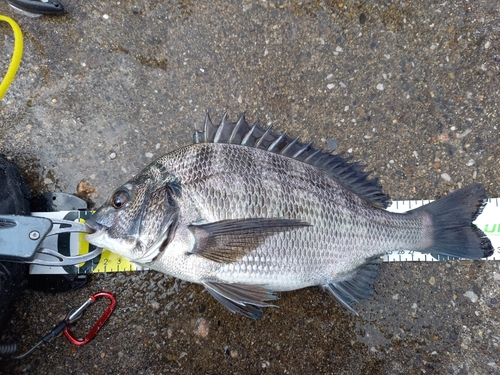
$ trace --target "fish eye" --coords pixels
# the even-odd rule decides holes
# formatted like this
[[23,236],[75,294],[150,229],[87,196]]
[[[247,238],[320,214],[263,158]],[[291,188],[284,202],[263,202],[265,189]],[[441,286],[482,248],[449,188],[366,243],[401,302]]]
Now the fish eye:
[[111,198],[111,203],[114,208],[117,209],[121,208],[129,199],[129,194],[127,191],[119,190],[114,193]]

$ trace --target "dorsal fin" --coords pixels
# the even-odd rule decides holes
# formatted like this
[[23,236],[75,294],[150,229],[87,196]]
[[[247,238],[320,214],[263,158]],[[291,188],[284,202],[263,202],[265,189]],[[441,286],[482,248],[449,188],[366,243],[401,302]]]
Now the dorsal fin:
[[388,207],[389,196],[384,194],[377,178],[368,179],[370,172],[362,171],[366,166],[355,162],[350,162],[352,157],[345,157],[341,154],[333,154],[325,152],[311,145],[298,141],[298,137],[293,139],[284,133],[278,134],[273,133],[270,128],[265,129],[257,123],[249,125],[245,118],[245,114],[242,114],[236,123],[227,121],[227,114],[224,115],[219,125],[214,125],[211,120],[207,109],[203,131],[195,131],[194,138],[194,143],[229,143],[253,147],[289,157],[309,164],[323,171],[332,178],[376,206],[384,208]]

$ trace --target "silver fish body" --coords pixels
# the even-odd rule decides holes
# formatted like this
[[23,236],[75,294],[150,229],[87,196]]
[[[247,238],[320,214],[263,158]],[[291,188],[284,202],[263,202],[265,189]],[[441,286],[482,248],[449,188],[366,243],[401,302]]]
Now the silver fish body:
[[318,285],[349,309],[352,302],[372,296],[380,256],[389,251],[406,250],[422,251],[475,259],[490,255],[493,248],[483,233],[470,224],[481,211],[485,194],[480,184],[471,185],[431,204],[404,214],[392,213],[384,210],[389,198],[382,193],[376,180],[369,180],[359,164],[350,164],[342,156],[327,154],[284,135],[276,135],[255,125],[251,128],[243,117],[236,123],[230,123],[224,118],[220,125],[214,127],[207,115],[204,131],[195,135],[196,143],[168,154],[158,159],[115,192],[108,203],[99,209],[88,223],[95,233],[86,236],[90,243],[110,249],[137,263],[179,278],[204,285],[210,293],[232,311],[254,318],[261,316],[260,308],[277,298],[271,292],[292,290]]
[[[200,273],[211,280],[230,283],[262,284],[275,291],[284,291],[324,284],[332,280],[332,276],[341,279],[346,271],[350,272],[365,263],[367,259],[390,251],[402,249],[423,249],[427,247],[430,237],[424,225],[425,217],[396,214],[377,209],[310,165],[258,149],[235,145],[207,143],[188,146],[159,159],[157,163],[170,171],[182,182],[182,196],[177,198],[180,214],[178,230],[187,234],[170,244],[180,249],[180,258],[175,259],[167,252],[154,261],[154,268],[177,277],[195,282],[200,282]],[[195,245],[194,235],[186,228],[194,223],[251,218],[280,218],[297,219],[310,225],[270,235],[255,249],[237,260],[227,263],[212,262],[202,257],[188,257]]]

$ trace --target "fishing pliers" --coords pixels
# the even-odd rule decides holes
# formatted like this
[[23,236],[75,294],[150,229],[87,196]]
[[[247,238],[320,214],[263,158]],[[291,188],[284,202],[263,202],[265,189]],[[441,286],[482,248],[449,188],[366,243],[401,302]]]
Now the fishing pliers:
[[56,251],[41,246],[44,239],[50,236],[74,232],[88,232],[88,228],[82,223],[69,220],[53,219],[42,217],[11,215],[0,215],[0,261],[7,261],[57,267],[74,265],[94,259],[101,253],[102,249],[98,248],[84,255],[67,256],[63,255]]
[[29,13],[41,14],[56,15],[65,13],[64,6],[56,0],[7,0],[8,4],[12,7]]

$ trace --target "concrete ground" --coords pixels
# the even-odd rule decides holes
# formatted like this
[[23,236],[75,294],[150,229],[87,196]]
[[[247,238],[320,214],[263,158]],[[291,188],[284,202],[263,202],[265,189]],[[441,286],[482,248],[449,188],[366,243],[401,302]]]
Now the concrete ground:
[[[59,17],[28,18],[15,13],[1,0],[0,13],[15,17],[26,35],[22,66],[0,106],[0,150],[21,166],[33,190],[75,192],[82,179],[87,182],[86,196],[98,206],[117,187],[157,157],[192,141],[193,128],[200,128],[207,107],[216,121],[227,111],[231,120],[246,110],[247,117],[327,148],[335,145],[372,169],[393,199],[434,199],[471,182],[483,182],[491,197],[500,197],[500,88],[500,6],[497,0],[460,1],[253,1],[133,0],[105,1],[61,0],[69,13]],[[93,341],[77,348],[60,335],[21,361],[0,362],[0,374],[259,374],[492,374],[500,372],[499,262],[495,261],[384,264],[377,279],[374,299],[358,304],[359,317],[348,313],[318,288],[280,294],[279,309],[267,309],[259,322],[230,313],[199,286],[176,280],[155,272],[98,274],[85,289],[53,295],[28,290],[17,303],[15,314],[0,341],[17,340],[22,350],[31,346],[64,317],[69,308],[80,304],[91,294],[104,289],[117,295],[118,308]],[[0,75],[6,70],[14,40],[7,24],[0,24]]]

